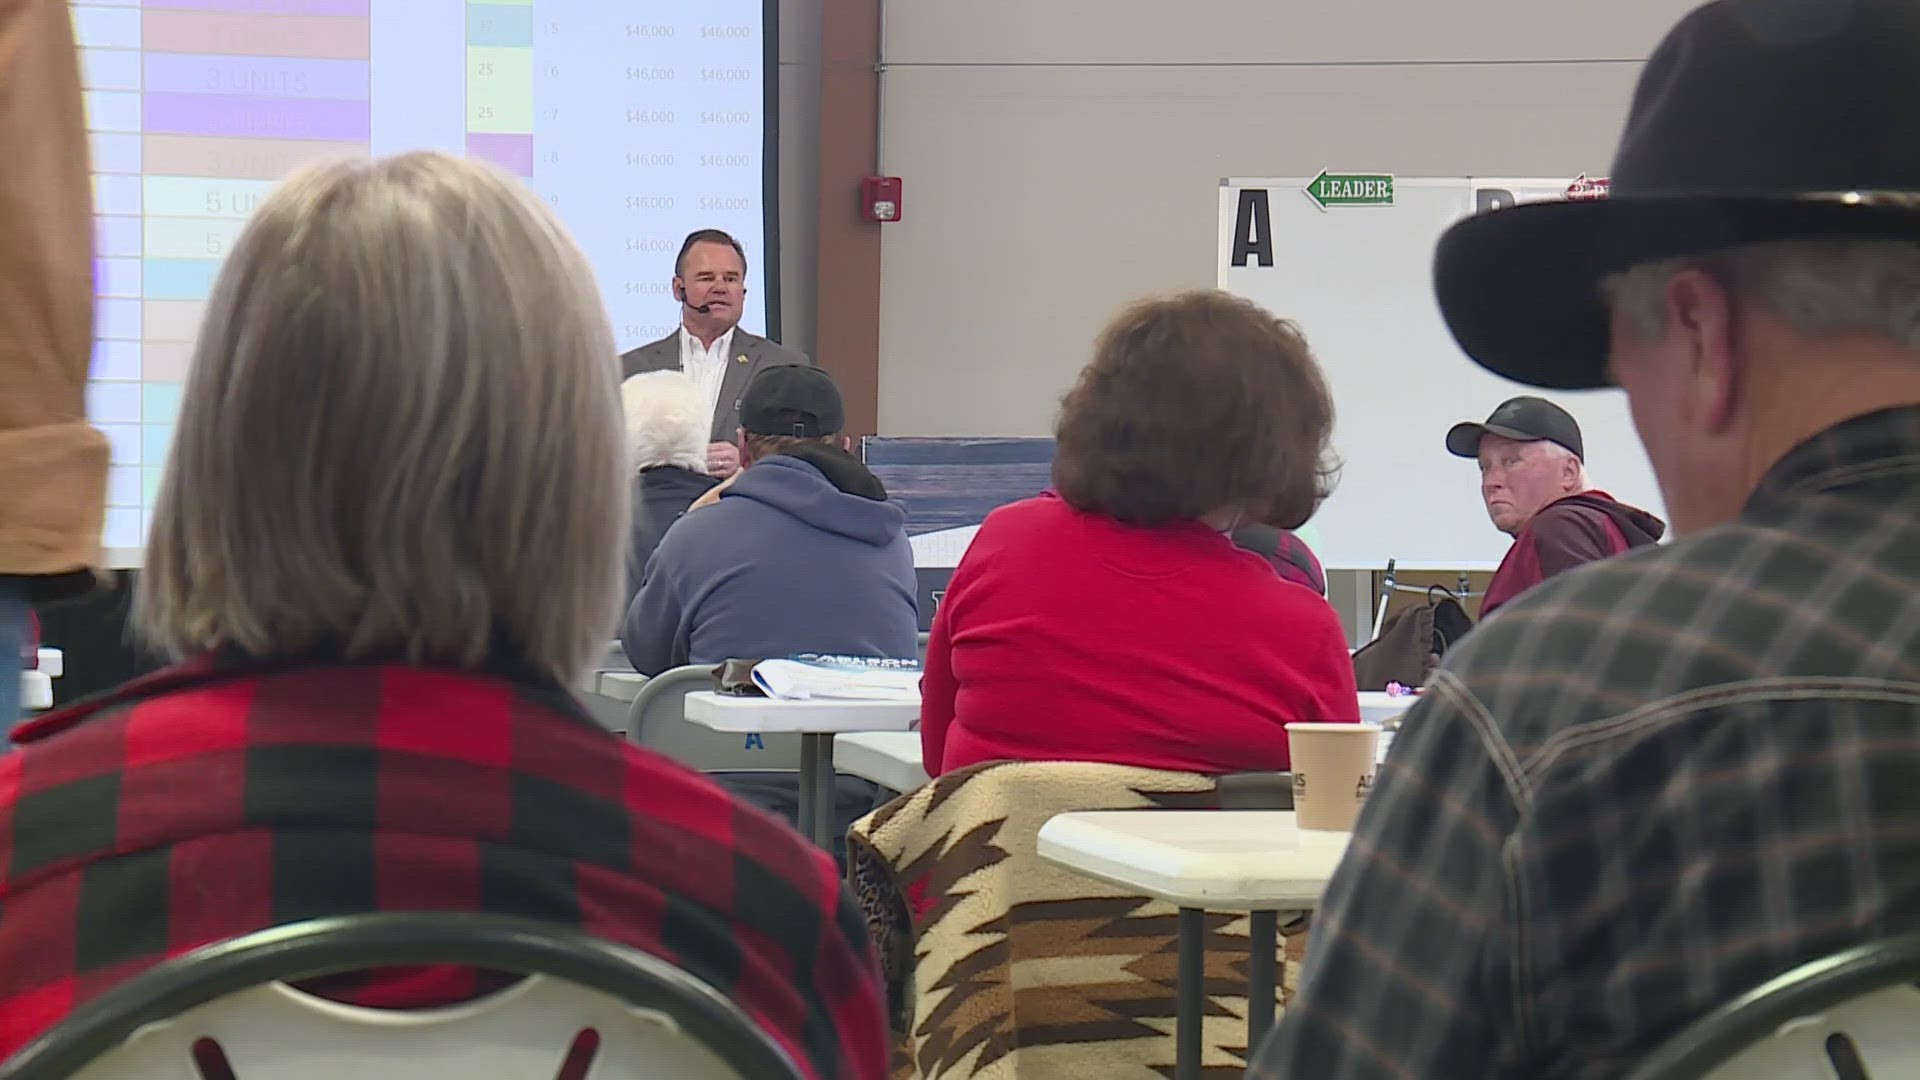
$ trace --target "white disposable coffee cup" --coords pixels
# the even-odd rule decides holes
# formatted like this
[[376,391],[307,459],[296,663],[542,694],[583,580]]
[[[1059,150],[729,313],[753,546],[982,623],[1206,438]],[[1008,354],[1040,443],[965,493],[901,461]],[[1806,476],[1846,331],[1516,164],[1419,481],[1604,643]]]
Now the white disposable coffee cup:
[[1351,831],[1361,807],[1373,785],[1381,726],[1372,724],[1334,723],[1289,723],[1285,725],[1289,741],[1296,826],[1302,829],[1324,831]]

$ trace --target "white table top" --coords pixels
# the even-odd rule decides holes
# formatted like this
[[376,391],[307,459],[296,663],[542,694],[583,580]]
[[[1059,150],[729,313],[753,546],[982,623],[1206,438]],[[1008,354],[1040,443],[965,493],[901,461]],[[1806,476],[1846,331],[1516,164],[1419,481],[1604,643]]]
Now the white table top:
[[[924,768],[922,744],[918,731],[876,731],[841,734],[835,741],[834,764],[837,771],[864,778],[898,792],[908,792],[926,784],[930,779]],[[1383,761],[1393,738],[1393,732],[1382,732],[1377,759]]]
[[848,732],[907,731],[918,721],[920,709],[918,702],[832,699],[793,701],[717,694],[709,690],[689,693],[685,700],[685,718],[717,731],[748,733],[783,733],[835,734]]
[[930,779],[924,769],[920,734],[914,731],[876,731],[843,734],[836,738],[834,745],[834,766],[837,771],[861,777],[897,792],[912,791],[926,784]]
[[1410,710],[1419,700],[1419,696],[1391,696],[1383,691],[1361,691],[1358,695],[1362,722],[1377,724],[1401,715]]
[[25,708],[35,710],[45,710],[53,706],[52,678],[44,671],[22,671],[22,703]]
[[622,702],[632,702],[649,677],[633,671],[603,671],[598,674],[598,685],[595,692],[603,696]]
[[1066,813],[1049,819],[1038,832],[1037,852],[1042,859],[1094,878],[1186,907],[1229,912],[1314,909],[1345,852],[1350,834],[1297,830],[1292,811],[1190,811],[1146,810]]
[[56,648],[42,647],[37,650],[37,670],[43,672],[50,678],[59,678],[63,672],[63,654],[61,650]]

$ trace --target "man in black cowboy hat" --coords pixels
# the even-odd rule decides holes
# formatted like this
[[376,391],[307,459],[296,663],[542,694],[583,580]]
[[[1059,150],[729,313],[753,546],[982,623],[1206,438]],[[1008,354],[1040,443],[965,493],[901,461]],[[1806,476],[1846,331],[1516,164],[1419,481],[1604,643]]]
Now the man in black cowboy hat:
[[1465,220],[1441,240],[1434,271],[1442,310],[1457,340],[1480,365],[1534,387],[1624,387],[1679,539],[1557,576],[1508,606],[1454,651],[1404,723],[1320,909],[1303,981],[1251,1076],[1599,1079],[1622,1076],[1692,1021],[1776,975],[1844,949],[1920,928],[1920,146],[1920,5],[1910,0],[1719,0],[1688,15],[1657,49],[1640,79],[1605,201],[1517,206]]

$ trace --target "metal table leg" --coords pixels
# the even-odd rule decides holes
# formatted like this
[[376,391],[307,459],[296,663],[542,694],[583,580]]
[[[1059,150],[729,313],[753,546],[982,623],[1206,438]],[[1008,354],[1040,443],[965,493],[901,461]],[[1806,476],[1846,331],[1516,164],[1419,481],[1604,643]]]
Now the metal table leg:
[[1201,1033],[1203,1012],[1204,942],[1204,911],[1182,907],[1178,912],[1177,933],[1176,1051],[1176,1080],[1201,1080]]
[[813,835],[817,845],[830,852],[834,849],[837,798],[833,754],[834,734],[828,733],[814,736],[818,741],[816,756],[818,774],[815,786],[815,821]]
[[801,766],[798,821],[799,829],[819,846],[827,846],[830,842],[823,834],[819,809],[821,801],[821,735],[804,732],[801,736]]
[[[808,769],[806,748],[812,748],[812,768],[814,797],[810,803],[806,800],[806,786],[801,786],[801,821],[807,822],[806,827],[815,844],[830,852],[833,847],[833,792],[833,736],[816,732],[801,735],[801,769]],[[808,807],[812,807],[812,817],[808,817]]]
[[1248,1029],[1247,1044],[1250,1061],[1274,1021],[1276,981],[1277,911],[1251,912],[1249,925],[1248,1012]]

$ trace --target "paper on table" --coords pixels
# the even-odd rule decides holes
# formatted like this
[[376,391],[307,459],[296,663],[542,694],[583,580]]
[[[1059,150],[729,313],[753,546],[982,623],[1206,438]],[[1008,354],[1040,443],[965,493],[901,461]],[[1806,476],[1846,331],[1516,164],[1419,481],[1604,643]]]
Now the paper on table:
[[956,568],[978,531],[979,526],[965,526],[917,535],[910,538],[916,568]]
[[754,667],[752,677],[756,685],[770,697],[786,700],[837,699],[918,702],[921,670],[917,662],[834,657],[801,657],[794,659],[764,660]]

